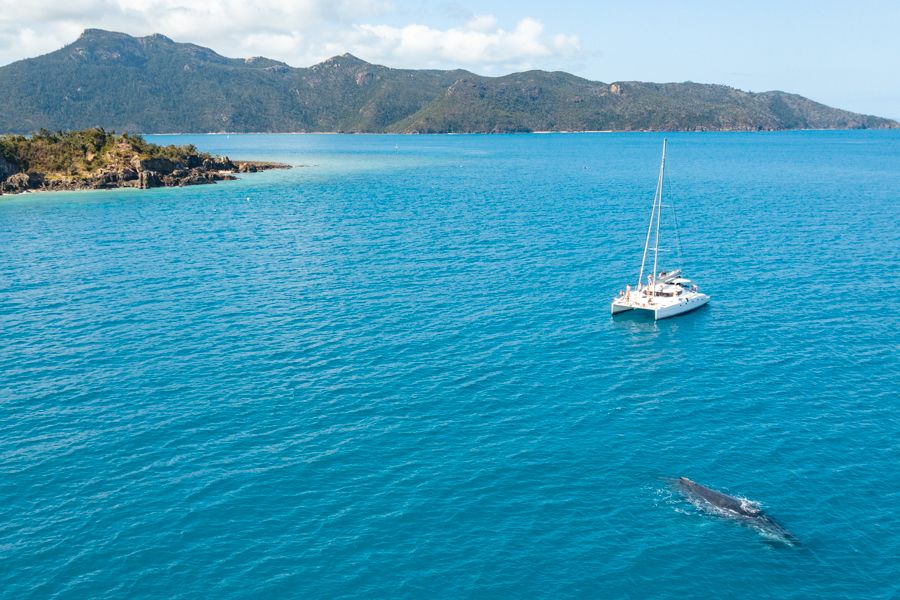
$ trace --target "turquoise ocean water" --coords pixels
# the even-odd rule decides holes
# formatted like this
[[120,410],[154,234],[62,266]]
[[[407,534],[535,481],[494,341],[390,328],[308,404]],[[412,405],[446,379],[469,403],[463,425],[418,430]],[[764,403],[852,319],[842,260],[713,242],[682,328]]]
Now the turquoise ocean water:
[[[699,312],[660,322],[608,315],[611,295],[636,278],[663,135],[623,134],[480,136],[184,136],[152,138],[242,158],[282,160],[303,166],[195,188],[0,197],[0,598],[570,598],[663,597],[894,598],[900,596],[900,301],[892,284],[900,265],[900,132],[795,132],[791,133],[669,135],[669,174],[686,270],[713,299]],[[676,495],[665,478],[682,476],[756,501],[802,541],[798,548],[774,544],[748,528],[703,514]],[[671,264],[678,252],[670,234],[666,259]]]

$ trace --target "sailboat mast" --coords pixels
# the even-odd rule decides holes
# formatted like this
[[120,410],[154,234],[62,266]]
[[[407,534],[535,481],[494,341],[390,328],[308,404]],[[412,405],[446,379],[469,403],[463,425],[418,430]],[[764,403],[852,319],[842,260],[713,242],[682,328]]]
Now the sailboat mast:
[[653,278],[654,284],[651,289],[651,296],[655,295],[656,281],[658,273],[659,234],[662,203],[663,188],[664,174],[666,155],[667,140],[664,138],[661,163],[657,188],[656,230],[655,234],[654,253]]
[[[666,150],[666,141],[664,138],[663,145],[663,149],[662,160],[656,188],[654,195],[650,218],[644,247],[637,285],[635,289],[639,290],[642,286],[644,272],[649,245],[654,226],[654,219],[656,222],[657,241],[656,245],[658,250],[659,210],[661,207],[661,200],[663,176]],[[654,262],[654,274],[657,267],[657,260],[655,257]]]

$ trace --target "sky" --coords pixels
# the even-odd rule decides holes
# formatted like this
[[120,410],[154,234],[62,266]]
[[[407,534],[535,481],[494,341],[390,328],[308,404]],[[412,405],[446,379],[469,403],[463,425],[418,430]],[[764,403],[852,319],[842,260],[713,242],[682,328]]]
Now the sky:
[[665,1],[661,0],[521,1],[331,0],[0,0],[0,65],[49,52],[74,41],[83,29],[93,27],[140,35],[161,33],[177,41],[201,44],[229,57],[268,56],[295,66],[308,66],[346,51],[370,62],[403,68],[464,68],[487,76],[535,68],[567,71],[596,81],[689,81],[724,84],[755,92],[775,89],[797,93],[838,108],[900,119],[900,0]]

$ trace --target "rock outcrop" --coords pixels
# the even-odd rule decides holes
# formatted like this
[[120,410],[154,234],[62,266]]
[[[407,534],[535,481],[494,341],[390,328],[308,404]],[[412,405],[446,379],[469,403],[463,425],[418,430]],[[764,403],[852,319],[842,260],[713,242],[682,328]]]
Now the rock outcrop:
[[[269,162],[243,161],[234,162],[229,158],[200,153],[193,147],[161,147],[149,144],[138,136],[119,136],[100,130],[85,130],[80,132],[56,133],[43,132],[30,138],[12,136],[0,137],[0,193],[20,193],[30,191],[42,191],[104,189],[131,187],[142,189],[206,184],[235,179],[235,173],[253,173],[264,170],[291,167],[284,164]],[[71,147],[83,148],[83,154],[72,153]],[[7,156],[16,156],[17,151],[21,157],[11,161]],[[61,170],[59,163],[71,163]],[[77,137],[80,144],[71,143]],[[54,165],[47,169],[43,164]]]
[[33,189],[37,189],[41,187],[45,184],[45,180],[42,174],[36,173],[27,173],[21,172],[10,176],[0,185],[0,189],[4,193],[21,193]]
[[18,165],[8,160],[2,156],[0,156],[0,184],[4,181],[21,170]]

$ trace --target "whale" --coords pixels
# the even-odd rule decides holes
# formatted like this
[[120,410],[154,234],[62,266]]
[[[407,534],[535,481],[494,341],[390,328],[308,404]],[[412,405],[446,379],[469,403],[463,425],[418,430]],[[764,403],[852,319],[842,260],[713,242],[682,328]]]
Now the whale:
[[713,514],[734,520],[755,529],[766,538],[792,546],[799,545],[799,541],[795,536],[762,510],[756,503],[726,494],[697,483],[685,477],[680,477],[676,482],[676,486],[685,498],[696,506]]

